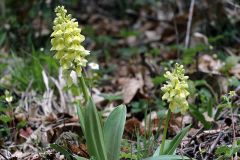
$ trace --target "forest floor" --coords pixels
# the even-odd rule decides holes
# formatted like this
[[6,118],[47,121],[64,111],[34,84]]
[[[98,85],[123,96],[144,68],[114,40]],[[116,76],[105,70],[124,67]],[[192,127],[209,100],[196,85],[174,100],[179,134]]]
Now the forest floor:
[[[104,120],[116,106],[124,103],[127,107],[127,117],[121,147],[121,159],[142,159],[152,156],[161,143],[163,129],[168,107],[167,102],[162,100],[162,93],[161,88],[166,81],[163,73],[172,69],[175,63],[183,64],[189,78],[188,82],[190,95],[188,96],[189,110],[184,114],[172,114],[169,125],[167,138],[171,139],[185,127],[191,124],[191,128],[176,150],[176,154],[199,160],[220,159],[239,159],[240,145],[240,119],[239,115],[240,95],[240,4],[229,1],[220,0],[215,2],[207,1],[202,2],[191,0],[188,4],[183,1],[169,2],[148,2],[143,0],[141,4],[126,2],[109,4],[104,1],[97,5],[92,4],[85,8],[77,1],[72,4],[65,2],[64,4],[77,20],[82,28],[82,33],[86,38],[83,44],[91,53],[88,61],[99,65],[99,69],[89,66],[85,70],[88,77],[87,82],[91,89],[91,93],[100,115]],[[50,35],[52,31],[52,21],[54,17],[54,2],[33,2],[24,4],[15,12],[14,6],[19,4],[12,1],[4,3],[6,13],[1,13],[0,44],[0,138],[0,159],[29,159],[33,160],[46,159],[64,159],[63,155],[53,149],[48,145],[54,143],[65,147],[68,152],[88,158],[89,156],[76,111],[76,101],[83,97],[78,96],[76,85],[67,90],[58,62],[53,58],[53,54],[50,50]]]

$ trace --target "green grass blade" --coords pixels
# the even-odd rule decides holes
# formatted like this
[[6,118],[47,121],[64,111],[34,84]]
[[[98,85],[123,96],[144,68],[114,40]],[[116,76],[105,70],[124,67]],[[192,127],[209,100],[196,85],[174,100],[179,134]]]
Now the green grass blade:
[[77,159],[75,160],[90,160],[88,159],[83,157],[77,156],[75,156],[73,157]]
[[67,160],[75,160],[75,158],[73,158],[72,154],[67,151],[66,149],[59,145],[55,144],[50,144],[50,147],[54,149],[59,152],[66,157]]
[[197,110],[196,107],[197,106],[194,106],[190,105],[190,112],[193,116],[194,117],[203,124],[206,129],[210,129],[211,127],[211,123],[205,120],[205,118],[202,113]]
[[85,136],[85,124],[84,113],[84,109],[80,104],[80,102],[77,102],[77,112],[81,127],[84,134]]
[[85,119],[85,135],[87,143],[87,147],[90,154],[92,156],[97,160],[107,160],[107,156],[104,143],[103,136],[103,131],[100,122],[99,116],[95,105],[91,97],[89,100],[86,106],[86,109],[84,117]]
[[118,160],[119,158],[121,143],[123,133],[126,119],[126,106],[124,105],[120,105],[115,109],[113,110],[107,119],[104,125],[103,131],[104,135],[104,141],[107,153],[108,160]]

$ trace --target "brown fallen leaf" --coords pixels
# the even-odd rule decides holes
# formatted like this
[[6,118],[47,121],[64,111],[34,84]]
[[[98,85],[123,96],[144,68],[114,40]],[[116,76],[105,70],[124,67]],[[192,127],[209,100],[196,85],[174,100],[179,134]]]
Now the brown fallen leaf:
[[145,31],[145,35],[149,42],[150,41],[157,41],[161,39],[161,34],[160,34],[155,31],[147,30],[149,31]]
[[125,104],[130,103],[131,101],[134,97],[139,89],[143,89],[142,88],[144,84],[143,79],[141,74],[139,74],[138,73],[137,78],[124,78],[123,89],[123,100]]
[[136,118],[134,117],[132,118],[127,120],[125,126],[125,134],[130,138],[136,137],[137,133],[141,135],[145,134],[144,133],[144,129],[142,125],[141,126],[141,122]]
[[88,154],[86,145],[84,144],[80,144],[80,146],[73,144],[68,146],[70,147],[70,149],[72,152],[73,153],[86,158],[89,158],[89,154]]
[[213,73],[217,74],[221,73],[218,71],[222,68],[223,64],[220,60],[217,60],[212,57],[213,56],[208,55],[204,54],[206,55],[202,55],[199,59],[199,63],[198,67],[200,71],[207,73]]
[[230,73],[237,77],[239,80],[240,78],[240,64],[238,64],[233,67],[232,68],[230,71]]
[[24,129],[20,129],[20,131],[19,135],[24,138],[27,139],[33,132],[33,130],[29,127],[28,127]]
[[56,114],[52,113],[51,113],[45,117],[45,123],[53,123],[57,121],[57,117]]

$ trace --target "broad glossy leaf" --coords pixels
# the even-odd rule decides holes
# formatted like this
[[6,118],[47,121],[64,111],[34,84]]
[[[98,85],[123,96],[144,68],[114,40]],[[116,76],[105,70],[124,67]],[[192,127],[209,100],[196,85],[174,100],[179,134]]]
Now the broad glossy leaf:
[[[170,146],[170,142],[173,140],[166,140],[165,143],[164,151],[166,151]],[[154,153],[152,157],[158,157],[160,154],[160,146],[159,146]],[[174,153],[175,155],[175,152]]]
[[175,155],[161,155],[157,157],[150,157],[143,160],[189,160],[189,158],[185,156]]
[[81,127],[83,131],[83,132],[85,136],[85,126],[84,111],[84,107],[83,109],[78,101],[77,104],[77,112]]
[[196,107],[197,106],[190,105],[190,109],[191,115],[192,113],[194,117],[203,124],[206,129],[210,129],[211,127],[211,123],[205,120],[205,118],[202,113],[197,110]]
[[173,155],[176,149],[181,142],[182,140],[189,130],[191,126],[192,125],[190,125],[186,127],[181,130],[171,141],[168,148],[167,146],[165,151],[165,147],[164,150],[163,154],[166,155]]
[[113,110],[107,119],[105,123],[103,131],[104,135],[104,141],[107,153],[108,160],[118,160],[119,158],[121,142],[124,129],[124,127],[126,119],[126,107],[125,105],[121,105],[117,107],[117,108]]
[[89,100],[86,106],[85,115],[84,114],[85,131],[85,135],[87,143],[87,147],[90,154],[92,156],[98,160],[107,160],[107,156],[104,143],[103,136],[103,132],[98,113],[95,105],[91,97]]

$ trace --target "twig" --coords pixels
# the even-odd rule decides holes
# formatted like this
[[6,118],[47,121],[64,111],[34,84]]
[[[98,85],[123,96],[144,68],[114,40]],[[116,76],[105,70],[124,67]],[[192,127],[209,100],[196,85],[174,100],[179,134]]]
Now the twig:
[[[231,116],[232,122],[233,136],[233,147],[235,147],[236,143],[236,135],[235,124],[233,114],[233,108],[231,105]],[[237,151],[234,158],[234,160],[237,160]]]
[[2,154],[0,150],[0,154],[4,159],[8,160],[8,159],[3,153]]
[[204,127],[202,127],[194,134],[186,145],[187,146],[189,146],[190,145],[192,140],[196,138],[196,136],[204,130]]
[[230,0],[228,0],[227,3],[233,6],[235,10],[238,9],[240,9],[240,6],[233,1],[233,2]]
[[223,132],[219,132],[218,136],[209,149],[206,156],[205,156],[204,160],[208,160],[209,159],[209,155],[212,153],[216,146],[218,142],[223,135]]
[[192,20],[194,9],[195,0],[191,0],[191,4],[189,10],[189,14],[188,18],[187,29],[185,41],[185,48],[188,48],[189,46],[190,36],[190,32],[192,24]]

